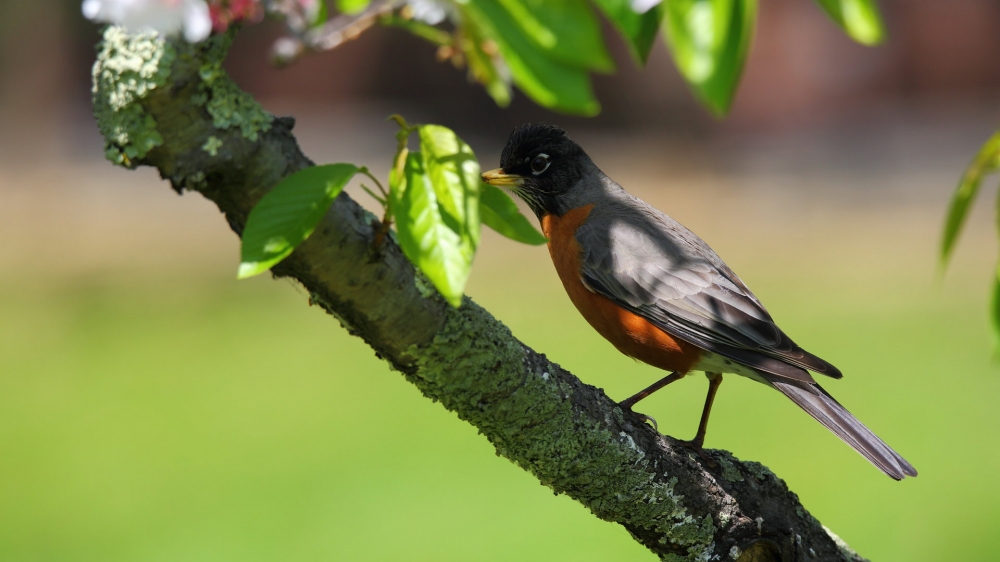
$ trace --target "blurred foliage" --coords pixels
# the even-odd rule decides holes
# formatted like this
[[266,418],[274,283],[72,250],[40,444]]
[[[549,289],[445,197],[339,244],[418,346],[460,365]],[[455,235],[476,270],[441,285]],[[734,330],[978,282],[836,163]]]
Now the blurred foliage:
[[884,26],[875,0],[816,0],[829,16],[854,39],[860,43],[867,45],[874,45],[883,41],[885,35]]
[[[622,0],[438,0],[412,0],[396,12],[384,11],[379,18],[380,23],[402,27],[439,47],[438,56],[468,70],[470,78],[482,85],[501,107],[510,103],[510,85],[515,85],[538,104],[554,110],[588,116],[601,111],[591,87],[589,72],[611,73],[615,69],[599,25],[597,13],[602,14],[622,36],[638,65],[644,65],[660,30],[678,68],[699,99],[714,114],[721,117],[729,111],[752,42],[757,12],[757,0],[673,0],[669,2]],[[875,0],[817,0],[821,8],[856,41],[870,46],[884,39],[884,29]],[[376,6],[374,1],[338,0],[337,6],[344,14],[356,14]],[[427,32],[433,26],[449,29],[444,34]],[[435,17],[427,18],[427,4],[435,5]],[[404,26],[403,22],[425,18],[427,22]]]
[[[975,198],[985,176],[1000,169],[1000,132],[997,132],[984,143],[963,174],[956,190],[952,197],[946,218],[941,245],[940,260],[942,268],[946,267]],[[998,263],[993,281],[993,292],[990,314],[998,349],[1000,351],[1000,263]],[[1000,194],[998,192],[997,207],[998,235],[1000,235]]]
[[655,6],[644,13],[639,13],[634,9],[632,0],[594,0],[594,2],[622,35],[629,47],[637,62],[644,65],[648,59],[658,32],[661,15],[659,6]]
[[348,14],[356,14],[361,12],[368,7],[370,0],[336,0],[337,9],[342,12]]
[[672,0],[666,3],[665,31],[667,41],[679,70],[701,100],[715,115],[722,116],[728,113],[749,50],[756,19],[757,0]]

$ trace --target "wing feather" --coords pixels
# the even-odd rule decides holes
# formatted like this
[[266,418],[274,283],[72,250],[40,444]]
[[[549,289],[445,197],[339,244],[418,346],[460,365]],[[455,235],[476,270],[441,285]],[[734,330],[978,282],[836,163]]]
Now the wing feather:
[[804,383],[811,380],[806,369],[840,379],[840,371],[825,361],[803,350],[778,328],[765,308],[746,286],[701,239],[672,219],[636,198],[630,197],[628,204],[608,205],[593,213],[575,234],[581,248],[581,278],[587,286],[647,320],[672,335],[683,338],[698,346],[774,375]]

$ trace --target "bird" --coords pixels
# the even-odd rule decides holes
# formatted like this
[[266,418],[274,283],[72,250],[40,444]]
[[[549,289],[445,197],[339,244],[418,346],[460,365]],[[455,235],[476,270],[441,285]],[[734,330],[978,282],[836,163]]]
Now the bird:
[[758,298],[703,240],[675,220],[624,189],[599,169],[585,151],[558,126],[531,123],[514,128],[501,154],[500,167],[480,174],[484,182],[509,191],[523,200],[539,220],[558,276],[572,302],[592,327],[623,354],[670,373],[653,384],[618,404],[627,411],[648,395],[693,372],[704,372],[710,383],[696,437],[687,443],[704,455],[703,446],[712,405],[724,374],[742,375],[779,391],[895,481],[918,475],[913,466],[866,427],[816,382],[810,372],[840,380],[842,373],[831,364],[798,346],[779,328]]

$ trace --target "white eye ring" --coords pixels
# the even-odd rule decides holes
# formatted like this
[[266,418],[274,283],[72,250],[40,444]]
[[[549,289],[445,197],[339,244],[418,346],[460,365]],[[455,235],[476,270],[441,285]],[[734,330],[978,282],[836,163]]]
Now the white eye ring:
[[[543,153],[539,153],[539,154],[535,156],[530,165],[533,175],[539,175],[547,170],[551,163],[547,154]],[[539,170],[536,170],[535,165],[539,158],[544,159],[545,164],[543,168]]]

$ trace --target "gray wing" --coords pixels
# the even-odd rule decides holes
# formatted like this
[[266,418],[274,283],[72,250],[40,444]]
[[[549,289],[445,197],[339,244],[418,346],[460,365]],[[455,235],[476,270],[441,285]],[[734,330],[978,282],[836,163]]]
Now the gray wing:
[[626,204],[612,204],[595,211],[577,231],[576,237],[582,249],[581,262],[582,281],[592,290],[609,298],[621,306],[641,316],[666,332],[708,350],[765,372],[804,383],[813,382],[806,369],[839,379],[842,375],[834,366],[803,350],[778,328],[764,307],[743,283],[701,239],[672,219],[635,198]]

